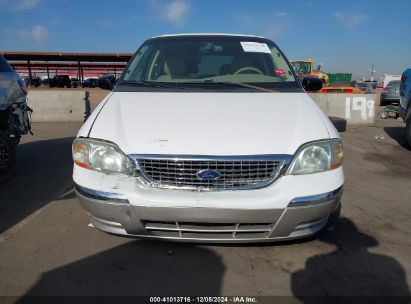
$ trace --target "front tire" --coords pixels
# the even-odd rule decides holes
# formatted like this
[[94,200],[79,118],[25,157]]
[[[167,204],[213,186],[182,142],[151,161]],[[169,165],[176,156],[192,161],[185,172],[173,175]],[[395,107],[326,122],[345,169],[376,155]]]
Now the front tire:
[[0,184],[6,182],[11,176],[14,168],[16,155],[15,146],[6,132],[0,131]]

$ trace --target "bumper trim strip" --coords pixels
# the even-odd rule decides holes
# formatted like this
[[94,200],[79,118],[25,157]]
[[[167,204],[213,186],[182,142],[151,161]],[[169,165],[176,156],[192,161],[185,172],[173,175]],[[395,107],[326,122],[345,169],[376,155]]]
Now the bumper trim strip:
[[336,200],[341,198],[343,191],[343,186],[339,187],[339,188],[329,192],[321,194],[309,196],[299,197],[295,198],[289,203],[288,207],[296,207],[313,205]]
[[121,194],[108,192],[94,190],[80,186],[77,184],[75,184],[75,190],[80,194],[86,197],[93,199],[112,202],[118,203],[129,204],[127,197]]

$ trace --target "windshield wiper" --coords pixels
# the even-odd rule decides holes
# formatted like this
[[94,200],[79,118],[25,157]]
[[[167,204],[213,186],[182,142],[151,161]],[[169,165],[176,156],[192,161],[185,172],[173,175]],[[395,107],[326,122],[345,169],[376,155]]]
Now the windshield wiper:
[[238,82],[234,82],[218,81],[214,81],[210,79],[211,80],[206,80],[202,83],[207,84],[217,84],[234,86],[239,87],[255,89],[256,90],[266,92],[276,92],[273,90],[262,87],[252,85],[244,83]]
[[[143,86],[149,87],[160,88],[175,89],[186,90],[190,90],[192,89],[183,85],[188,83],[172,82],[169,83],[174,85],[165,85],[161,83],[143,80],[138,80],[140,81],[123,81],[119,82],[119,84]],[[197,88],[195,89],[203,91],[205,89]]]
[[144,80],[134,81],[130,80],[124,81],[124,80],[118,83],[120,85],[124,84],[125,85],[133,85],[150,87],[161,88],[173,88],[173,87],[160,84],[157,83]]
[[[256,90],[266,92],[276,92],[272,90],[265,88],[244,83],[238,82],[228,82],[218,81],[216,82],[211,79],[210,80],[206,80],[202,82],[191,82],[179,83],[177,82],[172,84],[177,84],[174,86],[170,86],[161,84],[157,82],[145,81],[147,80],[131,81],[132,80],[124,81],[124,80],[118,83],[120,85],[124,84],[125,85],[133,85],[150,87],[159,88],[180,89],[184,90],[191,89],[181,85],[202,84],[208,84],[227,85],[246,88],[250,88]],[[201,88],[195,88],[201,90]]]

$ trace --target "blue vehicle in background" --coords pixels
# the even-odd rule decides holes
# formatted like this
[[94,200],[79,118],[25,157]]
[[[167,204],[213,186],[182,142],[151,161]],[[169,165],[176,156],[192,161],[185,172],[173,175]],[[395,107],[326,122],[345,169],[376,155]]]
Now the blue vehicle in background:
[[411,69],[407,69],[402,75],[401,79],[400,90],[400,108],[399,106],[400,115],[404,120],[406,124],[406,138],[409,145],[411,148]]

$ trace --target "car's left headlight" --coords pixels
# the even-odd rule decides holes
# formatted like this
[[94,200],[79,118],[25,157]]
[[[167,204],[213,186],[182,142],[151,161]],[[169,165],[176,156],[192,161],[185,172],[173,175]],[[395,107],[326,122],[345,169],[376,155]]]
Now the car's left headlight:
[[134,175],[134,168],[131,161],[121,150],[118,146],[113,143],[101,140],[85,138],[78,138],[74,140],[72,147],[72,154],[74,163],[83,168],[108,173],[113,173],[129,175]]
[[338,168],[342,165],[343,159],[343,147],[340,139],[332,139],[328,140],[324,140],[312,142],[302,145],[297,151],[287,171],[287,174],[292,175],[299,175],[317,173],[333,170]]

